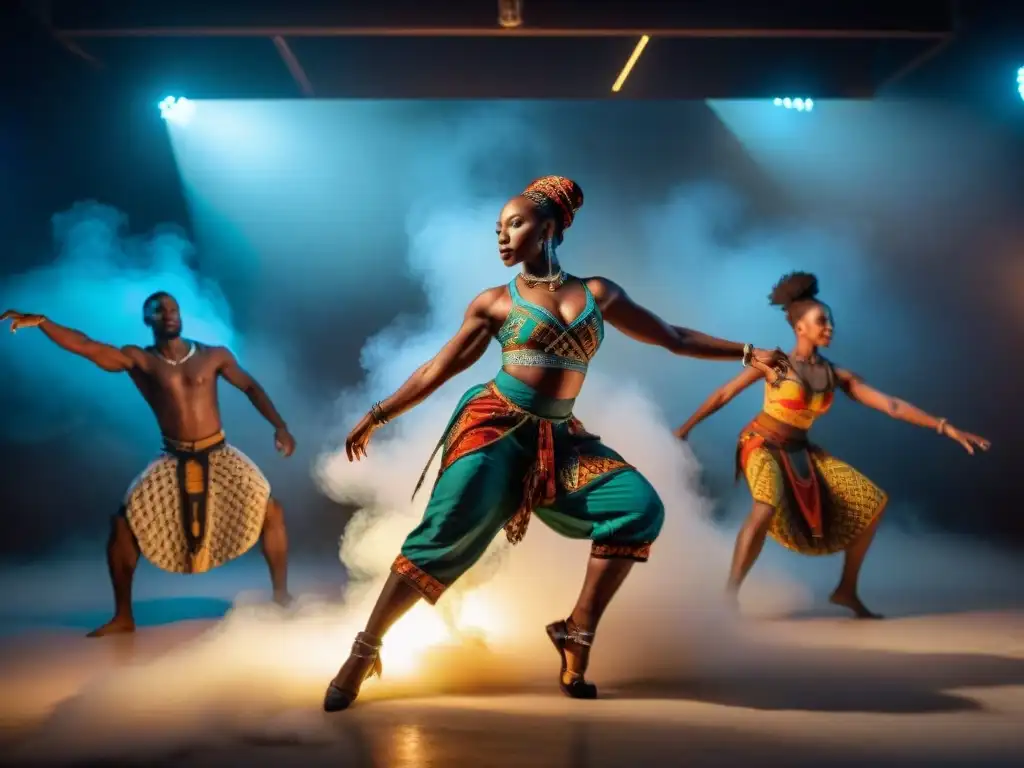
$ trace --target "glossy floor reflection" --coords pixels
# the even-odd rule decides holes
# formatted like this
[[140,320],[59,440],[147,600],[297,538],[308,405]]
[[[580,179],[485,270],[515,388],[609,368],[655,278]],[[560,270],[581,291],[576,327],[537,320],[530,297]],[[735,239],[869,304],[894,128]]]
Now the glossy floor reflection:
[[[651,765],[685,766],[768,765],[805,766],[1020,766],[1024,761],[1019,725],[1024,721],[1024,612],[951,614],[859,623],[837,618],[762,622],[765,662],[708,674],[696,669],[690,679],[669,684],[635,683],[604,687],[602,701],[572,702],[546,689],[482,696],[449,696],[365,701],[347,713],[326,716],[317,709],[314,690],[304,706],[288,706],[232,719],[231,700],[195,702],[220,724],[185,743],[162,730],[159,717],[133,735],[148,747],[137,763],[160,766],[354,766],[380,768],[484,766],[496,768],[597,768]],[[75,694],[100,668],[121,664],[112,644],[83,643],[75,637],[28,644],[23,636],[20,646],[6,645],[0,679],[8,695],[3,706],[8,761],[42,757],[41,741],[78,737],[71,731],[52,730],[64,699]],[[195,622],[148,630],[133,643],[132,664],[155,658],[202,632],[205,623]],[[113,719],[93,724],[95,739],[116,739],[126,723]],[[789,662],[776,666],[773,648],[785,648]],[[76,756],[65,753],[54,764],[69,765]],[[95,760],[98,755],[85,749],[79,757]]]

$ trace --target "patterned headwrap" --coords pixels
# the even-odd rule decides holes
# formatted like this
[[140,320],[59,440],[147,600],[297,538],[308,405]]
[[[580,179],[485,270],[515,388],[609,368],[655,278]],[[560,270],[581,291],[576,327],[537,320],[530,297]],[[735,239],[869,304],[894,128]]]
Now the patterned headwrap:
[[541,208],[560,219],[561,229],[566,229],[570,227],[577,212],[583,204],[583,193],[578,184],[568,178],[552,175],[537,179],[530,183],[522,195],[533,202]]

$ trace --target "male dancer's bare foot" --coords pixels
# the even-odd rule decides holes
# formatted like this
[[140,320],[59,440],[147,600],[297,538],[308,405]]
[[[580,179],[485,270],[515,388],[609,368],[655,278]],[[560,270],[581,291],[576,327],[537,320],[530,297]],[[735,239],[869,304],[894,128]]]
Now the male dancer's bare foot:
[[882,619],[884,617],[869,610],[863,603],[855,591],[848,591],[837,589],[830,597],[830,603],[847,608],[854,612],[856,619]]
[[294,599],[292,595],[286,591],[274,592],[273,600],[276,604],[284,608],[291,606],[294,601]]
[[134,633],[136,628],[132,617],[121,617],[115,616],[112,620],[87,634],[87,637],[93,638],[111,635]]

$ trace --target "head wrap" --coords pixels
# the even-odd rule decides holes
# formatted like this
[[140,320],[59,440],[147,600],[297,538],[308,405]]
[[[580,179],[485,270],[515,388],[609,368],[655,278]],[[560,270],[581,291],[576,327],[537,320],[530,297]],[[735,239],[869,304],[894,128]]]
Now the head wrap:
[[577,212],[583,204],[583,191],[574,181],[564,177],[551,175],[537,179],[530,183],[522,195],[558,219],[561,229],[566,229],[570,227]]

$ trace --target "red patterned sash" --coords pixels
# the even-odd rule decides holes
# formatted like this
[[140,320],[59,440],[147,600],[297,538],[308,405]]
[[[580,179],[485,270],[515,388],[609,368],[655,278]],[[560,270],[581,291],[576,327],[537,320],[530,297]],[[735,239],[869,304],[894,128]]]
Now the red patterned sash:
[[[812,449],[807,439],[807,432],[787,425],[762,412],[742,430],[737,452],[737,471],[742,470],[753,451],[765,445],[773,449],[772,454],[780,463],[788,485],[800,511],[809,526],[813,539],[823,539],[821,490],[810,454]],[[789,454],[801,451],[805,454],[808,470],[808,477],[802,477],[794,470]]]
[[[513,544],[518,544],[525,535],[533,509],[553,504],[557,491],[557,477],[554,428],[556,424],[568,422],[570,434],[580,437],[592,437],[573,416],[560,421],[540,418],[523,410],[504,397],[492,382],[462,406],[438,446],[443,452],[439,476],[458,460],[471,453],[483,449],[508,436],[515,430],[529,423],[537,426],[537,444],[532,465],[524,477],[522,500],[516,512],[505,525],[506,538]],[[421,486],[430,462],[416,487]]]

